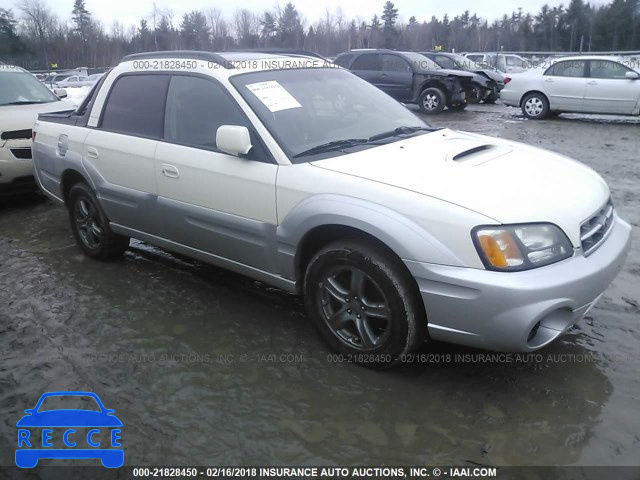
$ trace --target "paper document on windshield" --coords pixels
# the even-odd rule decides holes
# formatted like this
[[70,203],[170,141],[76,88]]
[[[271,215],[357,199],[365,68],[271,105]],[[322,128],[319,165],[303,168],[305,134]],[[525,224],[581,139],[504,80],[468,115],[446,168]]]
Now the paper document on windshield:
[[301,108],[302,106],[278,81],[266,81],[247,85],[247,88],[273,113],[280,111],[297,108]]

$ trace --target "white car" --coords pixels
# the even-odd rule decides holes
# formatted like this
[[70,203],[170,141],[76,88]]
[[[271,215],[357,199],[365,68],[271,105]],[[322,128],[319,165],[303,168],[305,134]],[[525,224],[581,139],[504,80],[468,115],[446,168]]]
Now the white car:
[[501,72],[510,74],[523,72],[530,68],[530,62],[518,55],[514,54],[480,53],[466,53],[464,56],[474,62],[474,68],[486,68],[495,69]]
[[623,265],[630,243],[631,226],[616,215],[607,185],[592,169],[558,154],[509,141],[446,129],[433,129],[391,97],[359,77],[316,58],[282,54],[186,52],[155,52],[126,57],[89,96],[77,111],[68,115],[41,115],[35,125],[34,158],[36,178],[45,193],[67,206],[71,228],[80,249],[92,259],[107,260],[123,256],[131,237],[241,273],[292,292],[304,294],[307,307],[321,335],[344,360],[372,366],[390,366],[407,360],[428,338],[488,349],[531,352],[544,347],[576,323],[592,308]]
[[71,75],[61,80],[53,82],[53,86],[56,88],[72,88],[76,87],[85,86],[85,83],[88,77],[79,75]]
[[[58,97],[32,75],[21,68],[8,65],[0,65],[0,195],[33,191],[37,188],[33,179],[32,156],[32,127],[39,113],[72,110],[73,106]],[[66,95],[63,89],[59,94]]]
[[500,95],[504,104],[521,108],[525,117],[531,119],[540,119],[566,112],[607,114],[640,115],[640,65],[636,60],[616,57],[594,56],[579,56],[559,58],[544,62],[539,67],[517,75],[511,75]]

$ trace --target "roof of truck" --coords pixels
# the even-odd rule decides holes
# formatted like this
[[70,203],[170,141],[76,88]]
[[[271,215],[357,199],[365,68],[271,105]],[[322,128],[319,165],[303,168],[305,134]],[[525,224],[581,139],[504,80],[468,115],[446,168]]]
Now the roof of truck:
[[214,52],[187,50],[148,52],[132,54],[124,57],[120,63],[139,61],[151,61],[153,66],[156,61],[169,60],[194,60],[198,62],[197,66],[228,70],[234,70],[234,74],[240,71],[253,71],[286,68],[317,68],[332,63],[316,53],[299,50],[277,49],[261,49],[257,50],[242,50],[218,53]]

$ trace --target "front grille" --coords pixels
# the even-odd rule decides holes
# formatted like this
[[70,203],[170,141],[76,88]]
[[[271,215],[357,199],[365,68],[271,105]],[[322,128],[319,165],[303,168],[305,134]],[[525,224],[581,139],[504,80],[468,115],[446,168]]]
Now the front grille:
[[587,256],[598,248],[604,240],[612,228],[614,215],[615,210],[611,198],[604,206],[589,219],[582,224],[580,233],[581,237],[581,245],[585,256]]
[[32,159],[32,152],[30,147],[25,147],[23,148],[11,148],[10,151],[13,155],[15,158],[20,159],[26,160],[28,159]]

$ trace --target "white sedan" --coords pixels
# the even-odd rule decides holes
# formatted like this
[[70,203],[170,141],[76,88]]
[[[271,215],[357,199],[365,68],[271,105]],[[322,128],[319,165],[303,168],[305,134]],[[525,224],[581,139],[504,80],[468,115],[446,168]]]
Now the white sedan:
[[505,87],[501,92],[501,101],[507,105],[520,107],[525,117],[531,119],[541,119],[564,112],[634,115],[640,115],[640,62],[628,57],[584,56],[566,57],[552,60],[526,72],[508,77],[505,81]]

